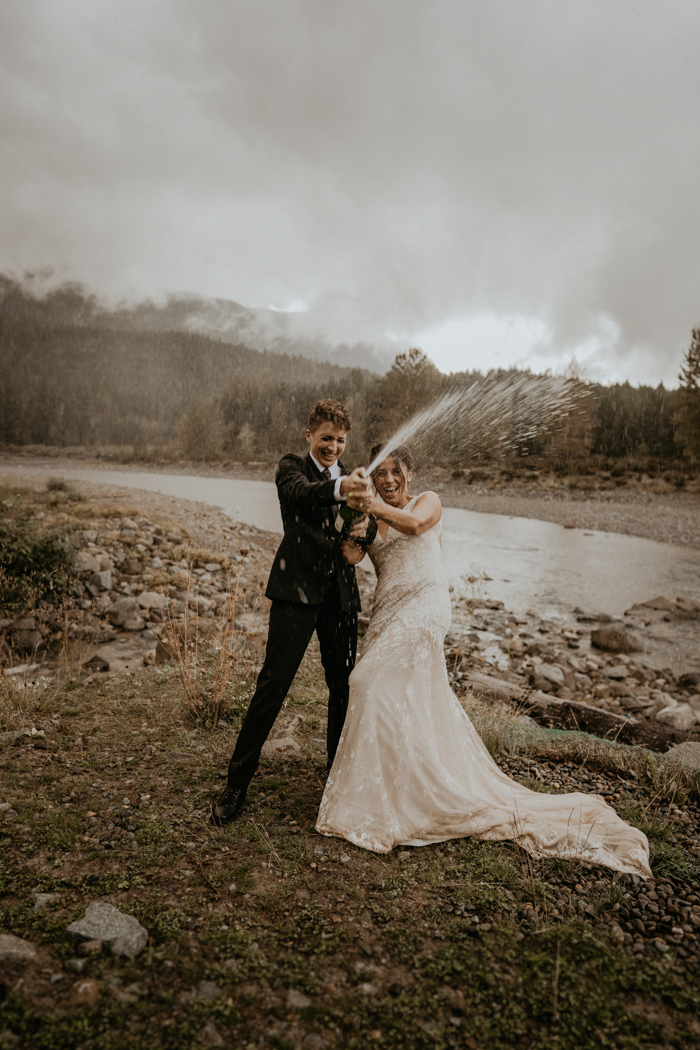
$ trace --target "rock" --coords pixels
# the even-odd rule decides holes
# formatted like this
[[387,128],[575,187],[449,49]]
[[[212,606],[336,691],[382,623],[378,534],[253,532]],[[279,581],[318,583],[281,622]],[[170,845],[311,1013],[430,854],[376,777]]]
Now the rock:
[[15,621],[10,628],[12,648],[22,652],[33,652],[46,646],[42,635],[36,628],[34,618],[26,618]]
[[630,691],[628,686],[621,682],[614,682],[609,688],[609,695],[613,697],[626,697],[630,695]]
[[146,632],[120,636],[114,642],[98,647],[92,655],[91,660],[100,660],[107,663],[110,671],[132,671],[141,667],[152,658],[149,654],[155,654],[157,642],[155,638],[148,637]]
[[128,575],[137,575],[141,573],[142,565],[140,561],[134,558],[126,558],[121,564],[122,571]]
[[592,680],[589,675],[581,672],[574,672],[574,678],[575,682],[582,688],[586,690],[591,689],[592,685]]
[[121,530],[127,529],[137,531],[139,526],[132,519],[126,518],[121,521],[120,526]]
[[124,597],[116,600],[107,610],[107,616],[109,620],[115,627],[119,627],[129,631],[141,631],[145,626],[145,622],[140,615],[139,604],[132,598]]
[[88,962],[87,958],[76,958],[78,957],[65,960],[64,967],[68,970],[77,974],[81,974],[85,968]]
[[642,607],[658,611],[666,611],[671,612],[675,611],[676,607],[675,603],[663,596],[660,596],[641,603]]
[[690,705],[686,703],[679,703],[674,701],[672,705],[667,706],[658,711],[655,717],[658,722],[669,725],[678,730],[682,731],[686,731],[692,728],[698,721],[698,717],[696,713]]
[[627,668],[623,665],[607,667],[604,672],[607,677],[614,680],[622,680],[626,679],[628,675]]
[[208,611],[212,608],[214,603],[200,595],[190,595],[188,599],[188,603],[190,607],[200,612]]
[[678,681],[678,685],[682,688],[688,688],[696,685],[700,685],[700,672],[689,672],[682,675],[681,676]]
[[104,658],[95,655],[83,663],[82,667],[93,673],[103,673],[110,670],[110,665]]
[[73,988],[69,1000],[71,1005],[84,1008],[90,1010],[96,1009],[99,1000],[100,982],[94,979],[87,979],[76,982]]
[[83,918],[72,923],[67,928],[67,932],[90,940],[98,940],[109,944],[113,954],[134,957],[148,944],[148,933],[133,916],[127,915],[109,903],[98,901],[89,905]]
[[216,982],[209,980],[202,980],[192,991],[190,998],[193,1000],[198,999],[200,1000],[213,1001],[221,995],[221,988]]
[[286,999],[286,1007],[290,1010],[299,1010],[307,1008],[312,1005],[312,1000],[297,989],[291,988],[288,991]]
[[87,551],[80,550],[76,552],[75,559],[76,568],[81,572],[99,572],[101,567],[99,561],[94,555]]
[[155,592],[143,591],[136,600],[141,608],[148,609],[157,608],[161,610],[167,608],[169,601],[168,596]]
[[58,898],[58,894],[54,893],[44,893],[36,892],[34,894],[35,904],[34,909],[35,913],[42,911],[44,907]]
[[108,570],[104,571],[93,571],[89,579],[88,587],[92,594],[112,590],[112,578],[111,571]]
[[79,945],[78,950],[80,955],[85,956],[101,954],[103,947],[103,942],[100,940],[88,940]]
[[22,939],[11,934],[0,933],[0,964],[13,965],[24,965],[28,963],[37,961],[38,957],[35,947],[28,941]]
[[607,623],[612,622],[613,617],[608,614],[587,612],[577,606],[573,611],[576,614],[577,622],[582,622],[586,623],[590,622]]
[[541,663],[537,669],[537,678],[545,680],[558,688],[564,687],[565,677],[563,669],[555,664]]
[[673,747],[667,752],[664,757],[672,761],[681,763],[691,769],[700,770],[700,742],[696,741],[689,741],[686,743],[680,744]]
[[300,746],[298,742],[290,737],[282,737],[275,739],[266,741],[262,748],[261,755],[268,759],[277,759],[281,757],[290,757],[300,752]]
[[608,626],[591,631],[591,644],[596,647],[605,651],[624,653],[639,651],[643,648],[639,640],[628,632],[616,627]]
[[207,562],[204,566],[205,570],[210,573],[215,572],[221,571],[222,567],[221,564],[213,562]]
[[225,1047],[225,1041],[213,1022],[208,1022],[202,1029],[199,1036],[201,1043],[202,1041],[205,1045]]

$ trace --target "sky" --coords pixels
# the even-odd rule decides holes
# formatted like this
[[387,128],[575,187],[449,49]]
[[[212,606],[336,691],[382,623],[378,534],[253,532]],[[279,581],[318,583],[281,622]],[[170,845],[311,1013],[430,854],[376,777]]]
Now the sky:
[[557,373],[572,367],[591,380],[675,385],[692,328],[700,323],[700,4],[693,0],[195,0],[6,0],[0,17],[0,272],[50,271],[52,281],[79,280],[113,303],[186,291],[230,299],[249,306],[292,310],[310,334],[340,341],[422,347],[443,372],[514,365]]

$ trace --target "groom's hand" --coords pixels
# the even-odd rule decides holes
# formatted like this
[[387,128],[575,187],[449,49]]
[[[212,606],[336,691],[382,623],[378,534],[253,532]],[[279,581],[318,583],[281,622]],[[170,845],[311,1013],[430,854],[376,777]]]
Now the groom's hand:
[[346,497],[355,496],[368,498],[370,494],[370,484],[369,479],[365,476],[363,467],[358,467],[349,475],[343,477],[341,481],[340,490],[340,494]]
[[369,515],[365,514],[363,518],[355,524],[349,533],[350,538],[357,540],[361,540],[366,538],[367,530],[369,522]]

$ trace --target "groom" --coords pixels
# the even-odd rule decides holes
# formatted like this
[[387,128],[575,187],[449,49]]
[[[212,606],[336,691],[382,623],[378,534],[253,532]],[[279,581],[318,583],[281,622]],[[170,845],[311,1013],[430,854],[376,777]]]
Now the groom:
[[[360,600],[354,569],[343,558],[341,536],[334,526],[340,503],[352,495],[368,495],[368,480],[357,469],[350,474],[339,460],[353,422],[350,413],[338,400],[326,399],[314,404],[305,434],[310,450],[305,458],[291,453],[284,456],[277,467],[276,480],[285,535],[273,563],[265,595],[272,600],[265,660],[229,764],[227,787],[212,807],[211,820],[218,826],[226,825],[236,817],[244,803],[248,786],[258,765],[261,749],[276,719],[315,629],[319,640],[326,681],[329,690],[327,744],[329,768],[333,761],[344,723],[349,693],[348,680],[355,661]],[[355,540],[365,546],[373,541],[377,524],[371,519],[364,538]]]

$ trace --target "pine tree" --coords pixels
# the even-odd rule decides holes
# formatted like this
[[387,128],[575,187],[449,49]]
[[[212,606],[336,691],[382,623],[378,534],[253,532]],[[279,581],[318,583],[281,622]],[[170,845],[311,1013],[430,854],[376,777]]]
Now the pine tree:
[[695,328],[692,333],[691,345],[686,353],[681,369],[680,376],[679,406],[675,419],[676,425],[675,440],[684,447],[685,454],[694,461],[700,460],[700,328]]

